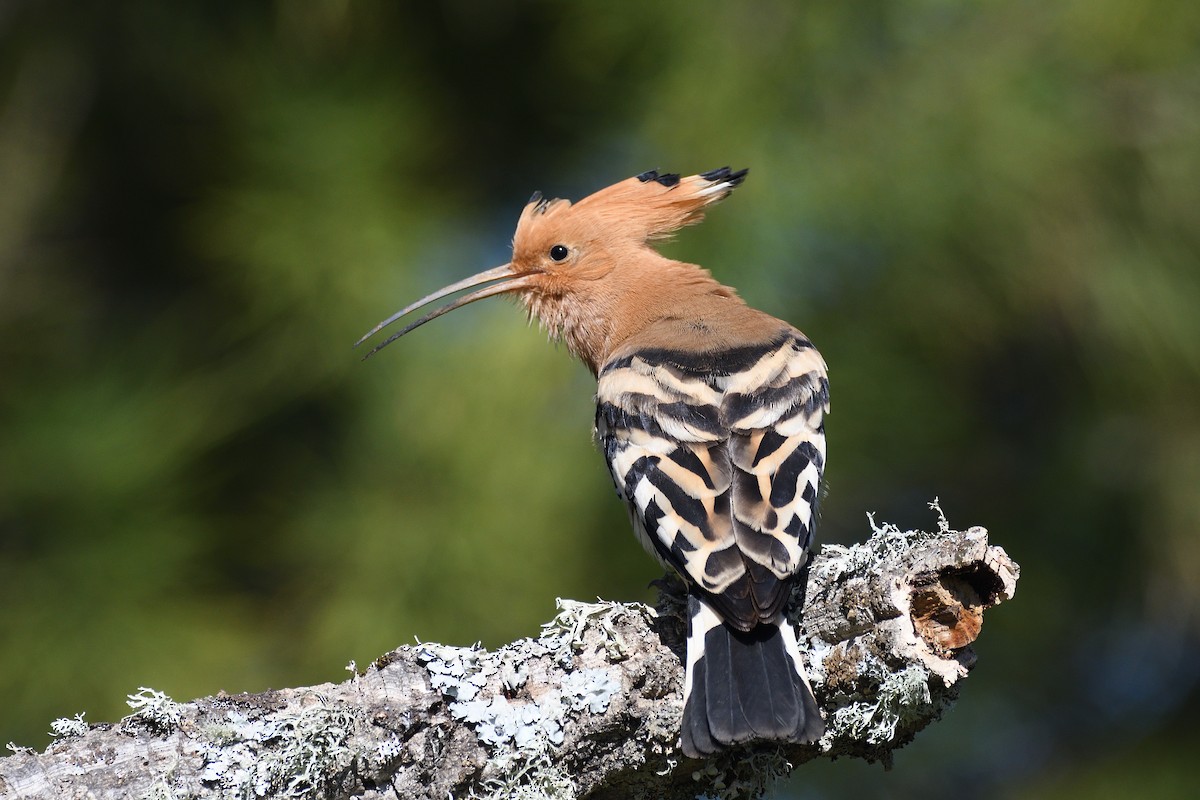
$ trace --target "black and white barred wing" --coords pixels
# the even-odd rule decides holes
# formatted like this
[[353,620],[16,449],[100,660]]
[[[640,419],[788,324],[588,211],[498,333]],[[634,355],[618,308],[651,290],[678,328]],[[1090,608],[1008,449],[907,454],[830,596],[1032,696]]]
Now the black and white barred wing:
[[787,599],[792,577],[806,562],[825,451],[823,420],[829,403],[824,363],[809,342],[796,332],[767,345],[702,356],[661,350],[641,351],[610,362],[599,375],[597,429],[618,492],[629,505],[634,526],[645,547],[695,585],[728,623],[745,631],[777,615]]

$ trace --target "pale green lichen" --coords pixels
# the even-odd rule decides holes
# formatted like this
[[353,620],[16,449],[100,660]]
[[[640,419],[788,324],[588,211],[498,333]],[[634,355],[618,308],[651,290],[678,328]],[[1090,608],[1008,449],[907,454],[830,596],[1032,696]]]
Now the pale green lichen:
[[148,791],[140,796],[139,800],[183,800],[192,796],[186,793],[181,794],[165,780],[161,780]]
[[77,713],[73,718],[60,718],[53,720],[50,724],[51,729],[50,735],[56,737],[67,737],[80,736],[88,732],[90,728],[89,724],[84,720],[85,712]]
[[338,774],[349,766],[356,754],[348,745],[357,720],[356,713],[349,708],[330,703],[322,696],[314,694],[309,698],[314,702],[299,709],[285,711],[271,718],[253,719],[237,710],[228,711],[222,723],[205,729],[211,740],[202,746],[205,765],[200,776],[201,782],[218,787],[226,795],[241,797],[318,797],[330,788],[327,784],[331,776]]
[[583,647],[583,635],[585,628],[601,632],[606,658],[612,662],[621,661],[629,657],[629,646],[615,629],[616,622],[627,614],[656,615],[654,610],[640,603],[609,603],[605,602],[589,603],[560,598],[555,600],[559,613],[549,622],[543,625],[539,641],[552,649],[558,662],[568,669],[572,666],[574,654]]
[[739,800],[761,797],[767,789],[792,771],[793,765],[777,751],[767,750],[752,753],[748,755],[741,751],[730,751],[710,760],[700,769],[692,773],[692,780],[705,785],[705,790],[696,800]]
[[855,740],[863,740],[876,745],[892,742],[898,728],[904,724],[927,716],[932,700],[928,684],[930,673],[921,667],[911,665],[902,671],[888,675],[883,679],[875,696],[868,701],[853,702],[836,709],[827,719],[827,737],[833,738],[842,737]]
[[138,692],[127,696],[127,704],[134,712],[121,720],[122,726],[135,721],[143,723],[162,732],[168,732],[177,728],[182,720],[184,705],[176,702],[163,692],[146,687],[139,687]]
[[500,776],[486,781],[479,787],[479,791],[472,790],[468,796],[469,800],[576,800],[578,794],[576,786],[567,773],[553,763],[547,753],[540,753],[514,764]]
[[902,531],[893,523],[877,524],[873,511],[866,514],[873,533],[865,542],[849,546],[834,544],[825,544],[821,550],[822,557],[812,568],[829,582],[835,581],[845,574],[852,573],[870,574],[876,571],[879,563],[897,559],[921,542],[933,540],[951,532],[950,525],[936,497],[928,506],[937,514],[938,530],[934,533],[915,530]]

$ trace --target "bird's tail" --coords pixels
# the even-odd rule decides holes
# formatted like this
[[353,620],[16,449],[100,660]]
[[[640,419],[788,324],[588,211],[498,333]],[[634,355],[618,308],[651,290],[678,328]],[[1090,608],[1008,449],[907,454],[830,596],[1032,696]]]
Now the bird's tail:
[[729,627],[702,598],[689,594],[687,653],[681,747],[687,757],[700,758],[735,744],[759,739],[804,743],[816,741],[824,732],[824,723],[804,671],[795,634],[782,614],[777,622],[761,624],[748,633]]

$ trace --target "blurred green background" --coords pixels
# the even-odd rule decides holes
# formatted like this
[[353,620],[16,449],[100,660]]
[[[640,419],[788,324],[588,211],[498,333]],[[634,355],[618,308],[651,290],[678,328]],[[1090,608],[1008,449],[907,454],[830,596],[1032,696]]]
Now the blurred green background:
[[727,164],[752,168],[744,187],[666,251],[706,266],[755,305],[798,324],[821,348],[831,368],[830,464],[821,540],[862,540],[869,510],[906,528],[935,524],[926,504],[937,496],[955,526],[984,525],[1024,568],[1016,600],[990,614],[957,709],[898,754],[892,771],[850,762],[805,765],[778,797],[1191,797],[1200,736],[1200,218],[1200,4],[1168,0],[796,2],[430,3],[342,0],[69,3],[12,0],[0,6],[0,740],[44,748],[50,719],[86,711],[89,722],[122,717],[124,695],[147,685],[181,698],[345,679],[344,668],[414,639],[494,646],[537,631],[558,597],[644,599],[658,570],[637,545],[590,438],[592,378],[505,301],[460,310],[363,365],[349,344],[406,301],[507,258],[512,226],[531,191],[576,198],[647,168],[693,173]]

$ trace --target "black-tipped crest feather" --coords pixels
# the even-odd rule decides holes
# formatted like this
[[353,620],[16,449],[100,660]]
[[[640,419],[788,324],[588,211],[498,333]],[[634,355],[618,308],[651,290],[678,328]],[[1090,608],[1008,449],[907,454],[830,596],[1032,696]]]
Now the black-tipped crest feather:
[[703,179],[715,183],[726,182],[733,186],[738,185],[743,182],[748,172],[748,168],[733,172],[729,166],[725,166],[698,175]]

